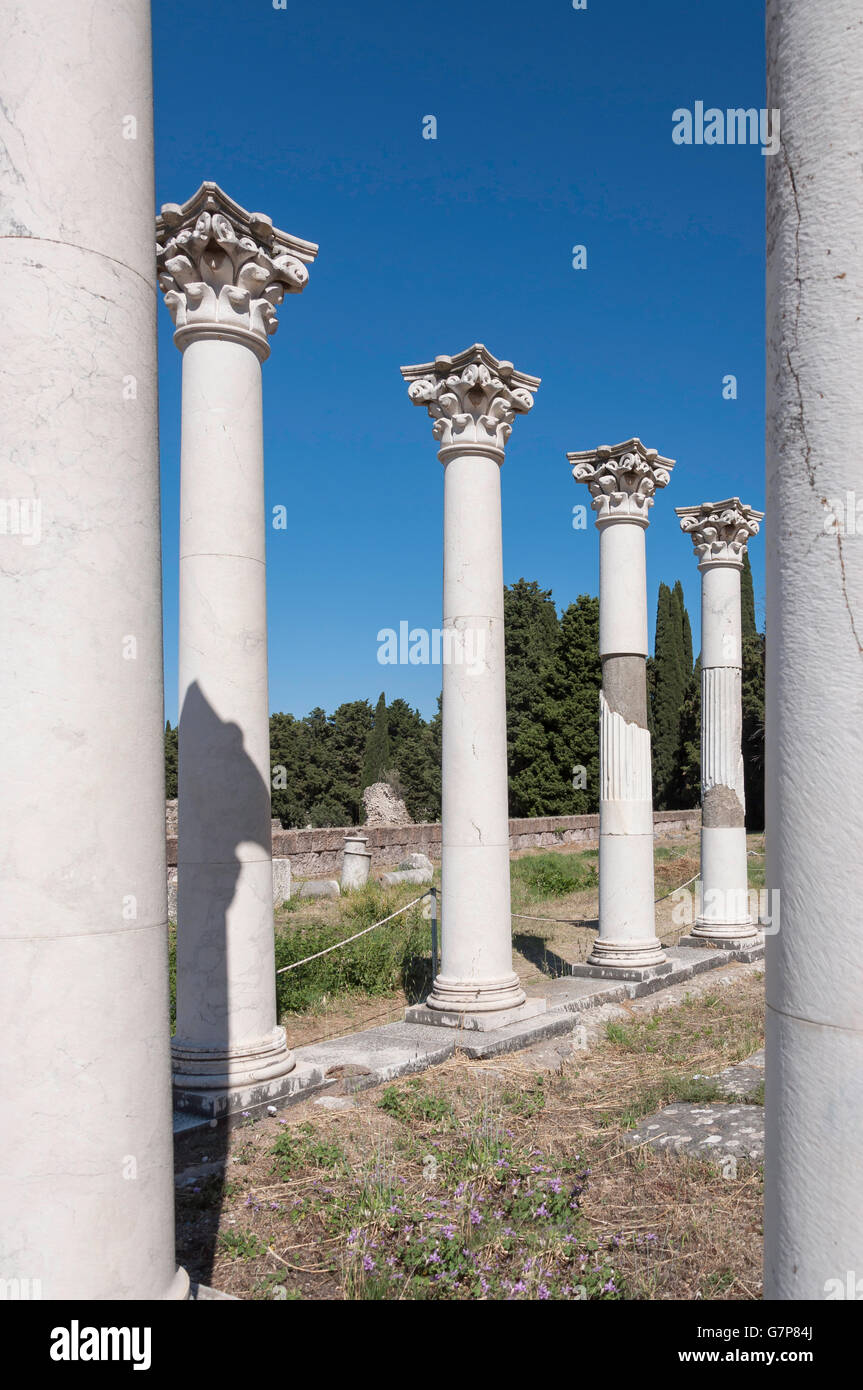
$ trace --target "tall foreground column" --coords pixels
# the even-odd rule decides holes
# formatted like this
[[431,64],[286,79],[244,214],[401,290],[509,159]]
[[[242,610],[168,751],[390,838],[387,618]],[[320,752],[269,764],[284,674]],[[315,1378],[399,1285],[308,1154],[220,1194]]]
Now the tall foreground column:
[[588,484],[600,537],[600,654],[602,665],[602,688],[600,694],[600,779],[599,934],[585,966],[576,967],[576,973],[611,975],[633,978],[671,969],[655,930],[651,743],[647,720],[646,660],[648,653],[645,535],[656,489],[667,486],[674,463],[634,438],[616,446],[567,455],[576,480]]
[[701,775],[702,799],[701,860],[702,904],[691,938],[726,946],[753,942],[759,936],[758,927],[749,910],[742,733],[742,661],[741,576],[748,540],[757,533],[764,515],[734,498],[721,502],[675,509],[683,531],[691,536],[702,576],[701,733]]
[[492,1026],[503,1010],[509,1023],[520,1008],[537,1012],[544,1004],[528,1004],[512,964],[500,470],[514,417],[531,409],[539,380],[515,370],[511,362],[497,360],[479,343],[453,357],[441,356],[431,363],[402,368],[412,403],[428,409],[444,469],[443,686],[442,709],[442,967],[426,1003],[443,1023],[468,1014],[477,1026]]
[[154,1300],[187,1296],[189,1279],[175,1265],[169,1050],[155,296],[152,241],[153,174],[149,4],[144,0],[101,6],[97,25],[90,2],[9,1],[0,18],[0,146],[0,254],[5,302],[0,320],[0,414],[3,444],[0,468],[0,714],[4,732],[0,789],[0,1016],[3,1030],[2,1147],[0,1166],[0,1286],[7,1298]]
[[181,477],[178,816],[177,1026],[173,1052],[178,1105],[206,1114],[227,1113],[284,1093],[295,1062],[276,1018],[273,917],[261,363],[269,356],[268,336],[276,330],[275,305],[304,288],[317,247],[274,229],[268,217],[247,212],[207,181],[185,205],[165,205],[157,224],[159,282],[176,326],[175,341],[183,354]]
[[767,887],[782,900],[779,930],[767,940],[767,990],[765,1295],[785,1299],[840,1297],[863,1276],[863,1207],[860,1178],[863,1161],[863,827],[863,540],[851,518],[863,497],[863,164],[859,155],[863,116],[863,21],[858,0],[767,0],[768,106],[781,109],[782,149],[767,161],[768,262],[767,279]]

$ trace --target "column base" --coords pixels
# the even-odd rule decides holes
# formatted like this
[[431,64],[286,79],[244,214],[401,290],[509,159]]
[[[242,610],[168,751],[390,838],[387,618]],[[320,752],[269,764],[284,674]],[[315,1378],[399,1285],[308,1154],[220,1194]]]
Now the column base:
[[304,1085],[304,1077],[297,1077],[295,1058],[288,1046],[284,1028],[276,1027],[270,1035],[252,1045],[227,1049],[206,1049],[183,1043],[180,1038],[172,1043],[174,1109],[216,1118],[271,1100],[284,1097]]
[[672,968],[661,942],[656,937],[643,941],[614,941],[600,936],[596,940],[587,961],[573,966],[572,973],[581,977],[641,981],[669,972]]
[[546,1011],[547,1003],[544,998],[526,998],[522,1004],[511,1008],[476,1012],[459,1012],[430,1007],[428,1002],[407,1008],[405,1012],[405,1021],[411,1023],[453,1028],[472,1031],[491,1032],[539,1015]]
[[431,993],[423,1004],[407,1008],[405,1015],[406,1022],[490,1031],[544,1011],[546,1001],[539,999],[528,1000],[515,972],[501,978],[480,982],[452,980],[439,975],[435,980]]
[[187,1301],[192,1298],[192,1294],[190,1278],[187,1272],[182,1266],[178,1266],[177,1270],[169,1288],[164,1296],[164,1301]]
[[677,944],[681,947],[725,949],[731,951],[762,948],[764,944],[764,937],[757,924],[751,921],[742,923],[708,923],[698,920],[690,933],[679,940]]

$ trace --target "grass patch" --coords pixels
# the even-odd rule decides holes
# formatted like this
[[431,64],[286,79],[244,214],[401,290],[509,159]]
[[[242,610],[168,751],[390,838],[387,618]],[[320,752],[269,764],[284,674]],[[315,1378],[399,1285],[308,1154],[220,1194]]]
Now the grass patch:
[[[417,998],[427,986],[430,973],[431,937],[429,921],[423,917],[423,903],[418,903],[403,915],[359,939],[293,971],[277,974],[277,1000],[279,1011],[298,1012],[315,1007],[325,997],[355,994],[378,996],[390,994],[401,987],[409,998]],[[277,970],[323,950],[388,916],[397,908],[400,898],[411,901],[404,893],[392,894],[374,882],[344,898],[338,918],[330,922],[313,920],[282,927],[276,931],[275,948]],[[413,896],[419,896],[413,884]]]
[[548,898],[563,898],[575,892],[594,887],[598,884],[597,867],[584,854],[571,854],[547,853],[527,856],[511,862],[511,882],[518,905],[534,904]]

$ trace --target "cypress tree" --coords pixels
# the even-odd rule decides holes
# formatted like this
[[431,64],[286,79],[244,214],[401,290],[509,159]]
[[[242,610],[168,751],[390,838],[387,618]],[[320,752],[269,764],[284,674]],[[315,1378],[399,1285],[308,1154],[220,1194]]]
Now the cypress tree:
[[549,683],[558,643],[558,617],[551,593],[522,578],[504,590],[507,714],[507,739],[509,782],[509,810],[511,816],[531,816],[551,813],[548,806],[554,803],[556,778],[551,735],[554,713]]
[[754,588],[750,561],[747,550],[744,554],[743,570],[741,577],[741,630],[744,641],[748,638],[758,636],[755,611]]
[[165,792],[166,800],[176,799],[178,795],[178,728],[172,728],[170,721],[166,721],[164,739],[165,765]]
[[[563,613],[560,623],[552,692],[555,698],[553,736],[554,759],[559,791],[554,807],[548,809],[547,814],[589,814],[599,809],[599,693],[602,677],[599,649],[599,599],[583,593]],[[584,768],[584,777],[575,770]]]
[[361,791],[373,784],[386,779],[386,775],[390,770],[390,751],[387,710],[385,693],[381,692],[374,714],[373,724],[366,743],[363,767]]
[[667,809],[673,805],[679,773],[681,711],[692,674],[692,646],[691,627],[684,603],[682,586],[679,579],[671,590],[662,582],[659,590],[652,680],[653,756],[654,796],[657,809]]

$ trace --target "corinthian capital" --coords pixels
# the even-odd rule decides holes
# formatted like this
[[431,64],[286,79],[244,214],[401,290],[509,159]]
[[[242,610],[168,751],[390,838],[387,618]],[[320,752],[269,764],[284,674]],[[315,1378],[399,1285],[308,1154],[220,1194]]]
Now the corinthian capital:
[[526,413],[532,408],[540,379],[516,371],[511,362],[498,360],[481,344],[476,344],[453,357],[439,356],[432,363],[402,367],[401,374],[409,384],[408,394],[414,405],[426,407],[434,422],[433,437],[442,445],[438,455],[444,460],[448,452],[469,452],[492,453],[501,461],[515,415]]
[[156,223],[158,281],[176,328],[175,341],[181,349],[193,336],[213,336],[244,341],[263,359],[270,354],[267,339],[277,328],[276,308],[287,294],[300,293],[308,281],[307,265],[314,261],[318,246],[278,230],[267,215],[248,212],[227,196],[214,182],[205,182],[186,204],[164,204]]
[[615,446],[604,446],[592,451],[567,453],[567,458],[573,466],[573,476],[577,482],[586,482],[592,497],[592,508],[597,514],[597,525],[616,520],[634,521],[646,527],[649,523],[648,512],[653,503],[655,490],[667,486],[675,461],[659,456],[657,450],[645,448],[637,437]]
[[735,565],[742,568],[748,541],[757,534],[764,514],[742,503],[738,497],[715,503],[705,503],[692,507],[675,508],[682,531],[690,534],[700,565],[708,563]]

